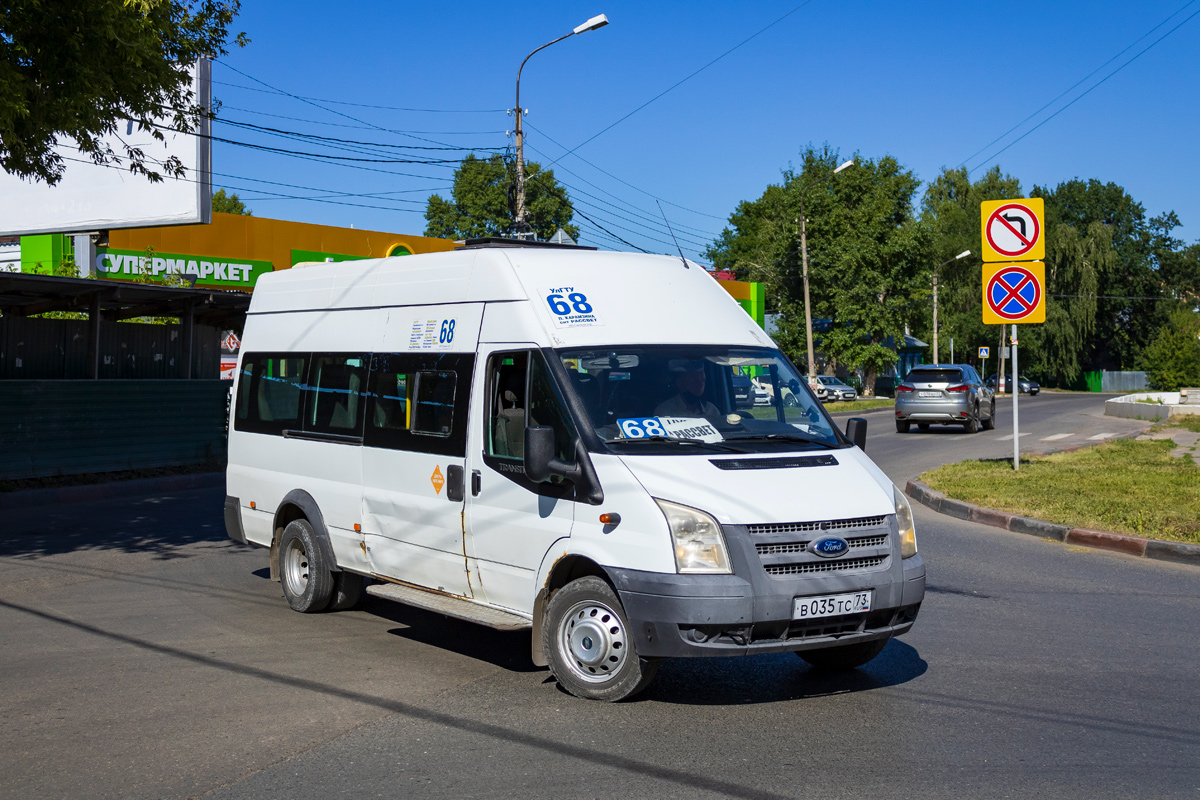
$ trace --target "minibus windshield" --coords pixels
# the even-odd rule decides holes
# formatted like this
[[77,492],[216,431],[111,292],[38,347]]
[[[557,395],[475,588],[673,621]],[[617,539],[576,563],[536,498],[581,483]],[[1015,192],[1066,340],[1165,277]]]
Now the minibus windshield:
[[772,348],[666,345],[556,350],[587,422],[605,443],[627,453],[652,452],[644,447],[628,447],[643,439],[640,444],[707,444],[713,449],[747,452],[773,452],[844,446],[827,416],[789,360]]

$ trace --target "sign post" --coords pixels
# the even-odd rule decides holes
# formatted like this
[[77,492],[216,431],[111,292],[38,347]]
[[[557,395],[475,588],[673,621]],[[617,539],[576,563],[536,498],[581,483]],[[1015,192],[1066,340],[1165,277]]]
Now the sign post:
[[1019,470],[1019,427],[1018,420],[1019,380],[1018,361],[1017,352],[1018,348],[1017,327],[1015,322],[1012,326],[1011,347],[1013,378],[1013,444],[1014,448],[1013,465],[1014,471]]
[[1001,328],[1001,344],[997,384],[1000,394],[1005,388],[1003,332],[1005,325],[1011,324],[1011,358],[1013,410],[1013,470],[1019,470],[1019,420],[1018,407],[1020,388],[1017,323],[1036,324],[1045,323],[1045,269],[1042,260],[1045,256],[1044,221],[1044,201],[1040,198],[986,201],[981,203],[982,258],[984,262],[982,318],[985,324],[999,324]]

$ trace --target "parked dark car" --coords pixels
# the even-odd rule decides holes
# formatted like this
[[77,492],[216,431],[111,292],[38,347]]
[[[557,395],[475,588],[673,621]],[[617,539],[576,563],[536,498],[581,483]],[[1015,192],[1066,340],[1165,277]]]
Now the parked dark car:
[[[1036,396],[1040,390],[1040,385],[1025,376],[1020,376],[1020,381],[1019,386],[1020,392]],[[987,378],[986,383],[987,388],[995,390],[997,374],[993,374]],[[1011,392],[1012,378],[1012,374],[1006,374],[1005,381],[1006,391]]]
[[923,432],[932,424],[961,424],[968,433],[994,429],[995,413],[994,393],[985,384],[972,366],[960,365],[922,365],[913,369],[896,388],[895,412],[897,432],[907,433],[914,421]]

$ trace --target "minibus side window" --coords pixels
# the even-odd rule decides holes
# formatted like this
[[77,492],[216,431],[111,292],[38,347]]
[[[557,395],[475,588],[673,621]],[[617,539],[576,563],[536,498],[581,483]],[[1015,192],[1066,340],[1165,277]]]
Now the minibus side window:
[[464,456],[470,381],[475,356],[464,354],[393,353],[372,355],[368,388],[364,446],[453,456]]
[[488,431],[485,437],[486,455],[515,460],[523,460],[524,429],[528,425],[550,426],[555,430],[556,457],[566,460],[573,459],[573,430],[556,392],[546,364],[539,353],[516,352],[493,355],[489,365]]
[[313,356],[306,393],[306,412],[303,430],[308,432],[325,433],[354,436],[361,435],[364,404],[362,395],[367,383],[368,362],[366,354],[319,354]]
[[283,430],[299,428],[301,419],[301,401],[307,366],[307,358],[300,354],[279,354],[247,353],[243,357],[235,417],[235,430],[249,432],[282,435]]

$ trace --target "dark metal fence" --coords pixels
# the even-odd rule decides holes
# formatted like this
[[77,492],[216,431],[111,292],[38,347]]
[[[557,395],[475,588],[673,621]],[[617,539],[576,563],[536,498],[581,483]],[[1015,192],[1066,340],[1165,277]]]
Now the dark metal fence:
[[230,380],[0,380],[0,480],[217,463],[225,460],[227,399]]

